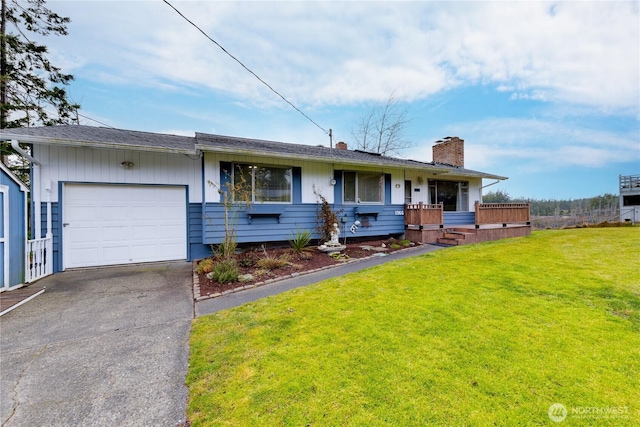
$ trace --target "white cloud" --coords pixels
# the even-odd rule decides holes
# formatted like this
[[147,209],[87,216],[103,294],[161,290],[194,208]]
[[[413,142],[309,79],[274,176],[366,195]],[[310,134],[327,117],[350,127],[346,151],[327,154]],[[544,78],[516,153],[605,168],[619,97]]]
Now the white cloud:
[[623,163],[640,154],[640,142],[635,135],[606,130],[595,130],[564,123],[534,119],[488,119],[475,122],[453,124],[446,127],[454,134],[464,131],[466,167],[473,169],[490,169],[500,165],[512,165],[517,164],[530,170],[542,170],[551,171],[577,166],[581,167],[596,168],[612,163]]
[[[174,5],[287,98],[304,105],[344,105],[370,100],[383,100],[392,92],[412,100],[463,85],[490,84],[513,94],[514,98],[566,102],[608,110],[630,110],[637,115],[640,92],[639,73],[640,61],[638,4],[634,2],[470,2],[402,2],[179,2]],[[69,71],[78,75],[101,66],[109,71],[94,74],[94,78],[128,82],[132,85],[165,88],[206,88],[231,94],[237,98],[270,105],[280,102],[265,87],[162,2],[56,2],[56,11],[72,17],[71,34],[62,41],[56,53],[67,52],[67,63],[76,68]]]

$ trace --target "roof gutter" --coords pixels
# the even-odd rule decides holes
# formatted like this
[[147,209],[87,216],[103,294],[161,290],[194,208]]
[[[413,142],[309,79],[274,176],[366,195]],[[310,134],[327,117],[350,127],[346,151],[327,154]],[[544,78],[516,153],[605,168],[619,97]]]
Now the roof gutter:
[[[426,164],[423,166],[397,165],[391,164],[383,164],[374,161],[370,162],[346,159],[338,157],[310,156],[305,156],[305,159],[320,161],[327,163],[336,163],[352,165],[380,167],[381,166],[391,168],[404,169],[423,170],[428,169],[431,171],[444,174],[451,173],[449,169],[434,167]],[[276,153],[267,151],[249,150],[245,150],[237,148],[228,148],[214,147],[204,144],[196,144],[196,150],[203,152],[208,152],[225,154],[248,155],[268,157],[272,157],[277,156],[278,158],[298,160],[302,159],[299,155],[284,153]]]
[[60,138],[44,137],[16,134],[4,133],[0,135],[0,140],[18,140],[23,143],[42,144],[53,144],[76,147],[129,150],[157,152],[163,152],[161,153],[171,152],[180,154],[199,155],[199,150],[178,149],[163,147],[158,147],[139,145],[103,142],[99,142],[72,140]]

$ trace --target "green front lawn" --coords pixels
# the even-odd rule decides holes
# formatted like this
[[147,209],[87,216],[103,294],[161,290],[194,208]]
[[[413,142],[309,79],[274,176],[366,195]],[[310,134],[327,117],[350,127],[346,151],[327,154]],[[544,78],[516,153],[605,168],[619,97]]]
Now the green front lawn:
[[[418,257],[390,263],[355,274],[341,277],[195,320],[191,338],[191,356],[187,382],[191,393],[187,413],[192,425],[277,426],[544,425],[637,425],[640,421],[640,228],[539,231],[528,237],[447,249]],[[550,421],[547,410],[556,402],[567,407],[567,419],[559,424]]]

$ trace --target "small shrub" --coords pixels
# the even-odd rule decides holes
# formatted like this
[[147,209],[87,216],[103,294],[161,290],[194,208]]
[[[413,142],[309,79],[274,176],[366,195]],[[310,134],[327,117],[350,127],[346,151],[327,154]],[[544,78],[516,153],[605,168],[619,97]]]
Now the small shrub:
[[259,278],[268,274],[269,272],[268,270],[262,269],[258,269],[253,272],[253,274],[255,278]]
[[234,255],[237,248],[237,240],[233,237],[225,237],[224,241],[216,247],[215,252],[216,256],[223,259],[230,259]]
[[239,267],[240,266],[245,268],[252,267],[256,264],[257,260],[257,255],[252,251],[245,254],[241,257],[238,260]]
[[296,227],[296,232],[292,234],[289,240],[289,243],[293,250],[297,254],[301,254],[306,250],[308,250],[307,246],[310,244],[312,237],[312,233],[307,230],[300,230]]
[[397,243],[392,243],[388,246],[392,249],[396,250],[401,248],[403,247],[399,244]]
[[313,257],[312,253],[310,248],[306,248],[309,250],[306,250],[299,254],[298,256],[300,260],[311,260]]
[[343,210],[335,211],[331,208],[331,206],[323,195],[317,192],[314,187],[314,192],[320,200],[320,204],[318,206],[318,210],[316,218],[317,224],[317,229],[319,237],[319,241],[326,242],[330,241],[332,233],[334,229],[334,224],[340,224],[339,216]]
[[289,262],[288,265],[289,267],[294,269],[297,270],[301,270],[303,267],[303,265],[293,263]]
[[256,262],[256,266],[260,269],[267,270],[274,270],[286,266],[289,262],[289,258],[285,253],[279,257],[275,257],[267,253],[266,248],[263,244],[262,249],[264,257],[260,259]]
[[399,241],[399,244],[404,247],[408,247],[411,246],[411,241],[404,239]]
[[261,259],[257,261],[256,266],[262,269],[269,270],[273,270],[287,266],[289,263],[289,258],[285,255],[276,258],[270,256],[265,258],[261,258]]
[[221,284],[228,283],[236,281],[239,275],[238,267],[235,260],[231,259],[223,259],[215,264],[211,273],[211,278]]
[[197,266],[196,271],[198,274],[206,274],[211,272],[213,268],[214,264],[213,259],[209,258],[200,261]]

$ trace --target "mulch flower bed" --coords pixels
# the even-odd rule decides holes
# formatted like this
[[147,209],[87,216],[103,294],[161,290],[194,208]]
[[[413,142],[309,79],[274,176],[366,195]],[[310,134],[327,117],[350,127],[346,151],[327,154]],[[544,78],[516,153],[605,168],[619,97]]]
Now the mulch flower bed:
[[[340,253],[344,256],[335,258],[317,250],[316,246],[310,246],[301,254],[297,254],[289,247],[267,248],[255,248],[234,256],[240,276],[251,274],[252,278],[248,280],[231,282],[223,284],[209,278],[204,274],[194,272],[199,283],[199,294],[195,298],[204,298],[217,296],[229,291],[244,287],[249,288],[272,282],[282,278],[290,277],[329,266],[338,265],[350,260],[365,258],[380,253],[390,253],[408,247],[409,243],[405,241],[401,242],[394,239],[387,240],[363,241],[346,244],[347,248]],[[273,269],[260,268],[260,259],[287,260],[282,267]]]

